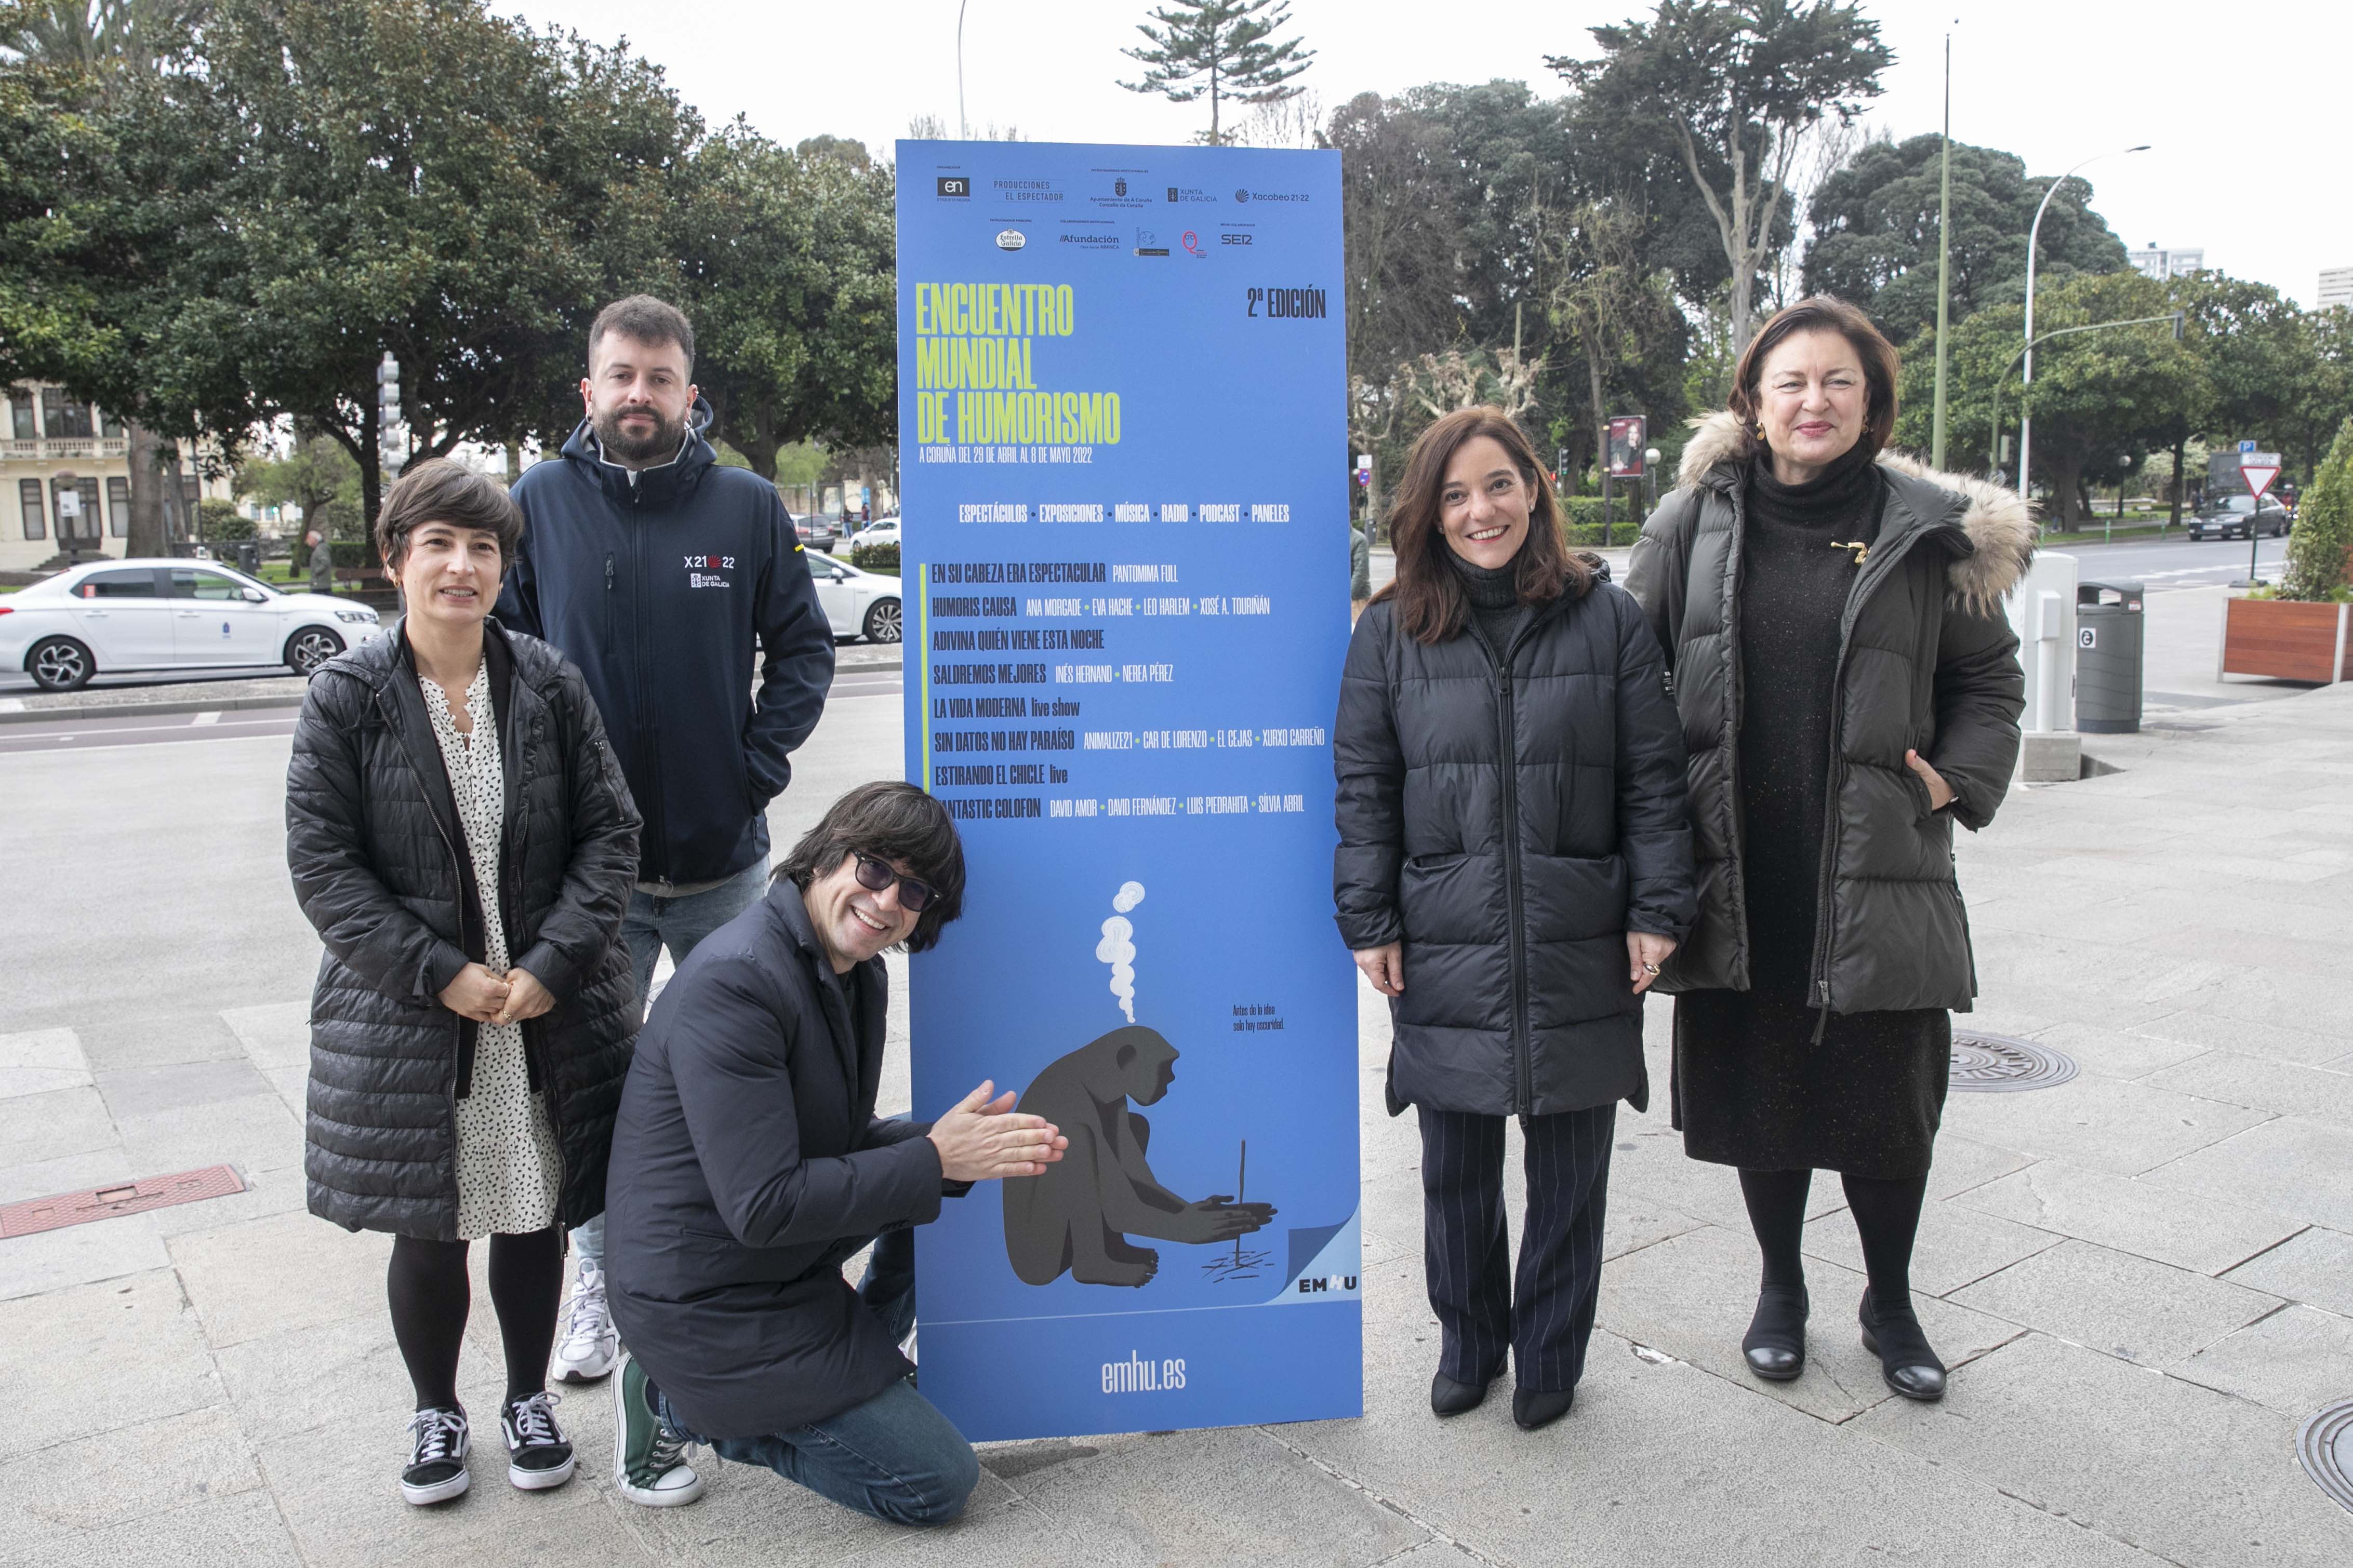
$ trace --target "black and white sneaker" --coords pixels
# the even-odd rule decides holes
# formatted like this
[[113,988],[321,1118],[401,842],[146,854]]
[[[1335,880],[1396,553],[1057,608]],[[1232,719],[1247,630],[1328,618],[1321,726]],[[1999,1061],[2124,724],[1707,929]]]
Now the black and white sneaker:
[[575,1464],[575,1451],[555,1424],[551,1408],[558,1397],[543,1391],[508,1403],[501,1409],[501,1424],[510,1458],[511,1484],[521,1489],[548,1489],[562,1486],[573,1477]]
[[401,1489],[406,1500],[412,1505],[426,1506],[448,1500],[466,1493],[470,1482],[467,1460],[469,1443],[469,1423],[461,1407],[421,1409],[416,1412],[410,1424],[413,1445],[411,1459],[401,1474]]

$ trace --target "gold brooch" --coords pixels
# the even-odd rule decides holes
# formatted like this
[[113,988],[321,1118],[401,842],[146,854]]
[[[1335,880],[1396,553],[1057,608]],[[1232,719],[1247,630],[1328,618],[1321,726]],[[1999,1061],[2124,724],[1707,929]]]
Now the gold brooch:
[[1830,542],[1832,548],[1842,549],[1852,549],[1855,552],[1852,563],[1860,566],[1867,557],[1869,546],[1866,542]]

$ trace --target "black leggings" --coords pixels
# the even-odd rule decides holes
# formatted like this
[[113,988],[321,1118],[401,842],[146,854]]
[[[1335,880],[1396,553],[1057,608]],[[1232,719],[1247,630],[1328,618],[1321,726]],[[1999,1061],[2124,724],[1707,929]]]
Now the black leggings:
[[[457,1407],[456,1381],[470,1298],[467,1240],[440,1241],[397,1234],[391,1256],[386,1286],[396,1339],[413,1383],[418,1409]],[[490,1292],[501,1333],[509,1402],[542,1390],[555,1334],[565,1255],[564,1230],[559,1225],[532,1233],[495,1235],[490,1238],[488,1274]]]
[[[1904,1313],[1912,1310],[1908,1268],[1926,1188],[1926,1174],[1913,1178],[1888,1181],[1842,1173],[1841,1181],[1856,1225],[1868,1274],[1874,1310],[1883,1313]],[[1812,1172],[1740,1169],[1742,1191],[1763,1258],[1764,1287],[1802,1285],[1801,1241]]]

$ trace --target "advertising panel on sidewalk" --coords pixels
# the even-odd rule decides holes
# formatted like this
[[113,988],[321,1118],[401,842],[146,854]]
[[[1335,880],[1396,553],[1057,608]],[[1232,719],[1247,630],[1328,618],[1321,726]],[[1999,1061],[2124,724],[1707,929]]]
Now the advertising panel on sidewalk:
[[1309,1419],[1361,1414],[1356,987],[1332,918],[1333,775],[1329,734],[1350,620],[1339,157],[1322,152],[902,141],[898,149],[899,363],[907,771],[958,818],[969,872],[962,918],[910,966],[914,1114],[934,1118],[988,1079],[1071,1137],[1069,1156],[1042,1177],[979,1184],[917,1234],[921,1390],[974,1441]]

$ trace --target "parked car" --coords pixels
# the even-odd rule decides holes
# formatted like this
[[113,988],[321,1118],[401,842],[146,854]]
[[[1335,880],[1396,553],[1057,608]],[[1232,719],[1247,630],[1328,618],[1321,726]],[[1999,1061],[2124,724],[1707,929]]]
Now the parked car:
[[2200,507],[2186,525],[2189,540],[2201,541],[2209,537],[2225,539],[2248,537],[2251,525],[2255,534],[2281,537],[2292,531],[2292,513],[2276,500],[2265,495],[2258,510],[2251,497],[2243,494],[2220,498]]
[[902,640],[902,614],[900,579],[864,571],[841,562],[811,563],[816,589],[835,636],[847,640],[860,637],[876,644],[896,644]]
[[0,599],[0,668],[22,668],[46,691],[69,691],[85,685],[95,674],[156,669],[285,666],[306,677],[350,646],[370,643],[384,634],[376,612],[353,601],[303,592],[287,593],[226,565],[167,558],[87,563]]
[[831,554],[842,537],[839,522],[835,519],[813,514],[796,520],[802,542],[808,549]]
[[849,540],[853,546],[865,546],[880,544],[899,544],[901,541],[900,517],[891,516],[877,520],[860,528]]

